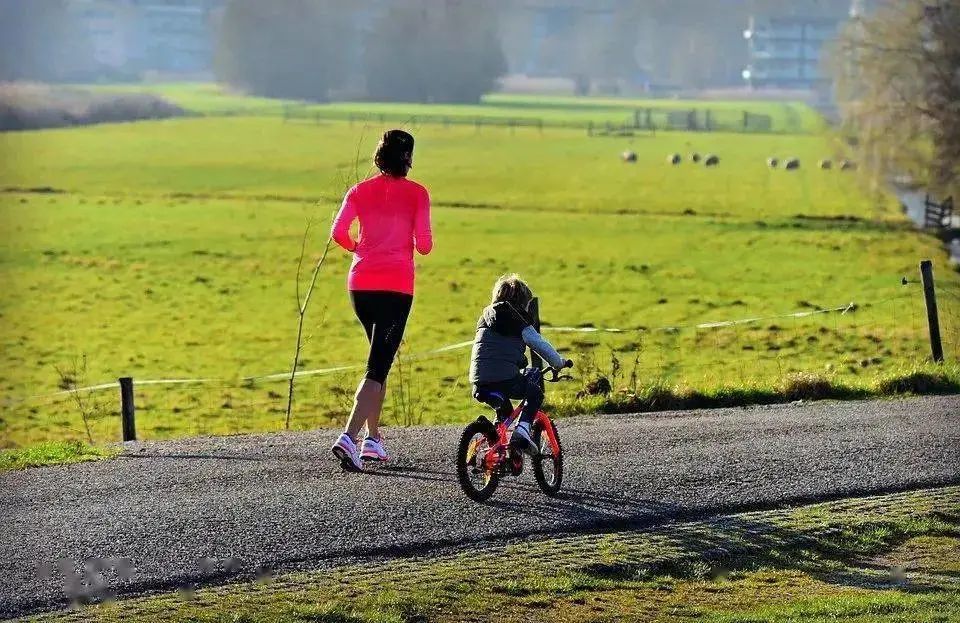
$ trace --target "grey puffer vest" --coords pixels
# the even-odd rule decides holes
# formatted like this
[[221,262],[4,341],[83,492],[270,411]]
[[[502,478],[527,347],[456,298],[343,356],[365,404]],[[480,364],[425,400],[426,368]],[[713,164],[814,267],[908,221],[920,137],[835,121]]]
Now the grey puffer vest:
[[514,379],[527,364],[525,355],[526,345],[521,335],[523,328],[529,324],[517,316],[513,310],[505,306],[498,305],[485,308],[478,321],[476,337],[473,345],[469,375],[470,382],[475,385],[480,385]]

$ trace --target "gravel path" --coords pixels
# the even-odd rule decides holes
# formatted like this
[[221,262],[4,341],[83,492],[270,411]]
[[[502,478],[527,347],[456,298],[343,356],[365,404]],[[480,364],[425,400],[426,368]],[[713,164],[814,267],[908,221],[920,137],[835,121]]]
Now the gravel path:
[[[102,596],[105,589],[123,594],[249,577],[265,569],[314,568],[352,559],[438,550],[482,541],[535,538],[539,535],[653,525],[674,519],[727,511],[960,482],[960,395],[895,401],[826,403],[635,416],[598,416],[563,420],[558,424],[566,453],[565,489],[557,500],[540,495],[528,471],[517,480],[506,479],[488,505],[469,502],[454,480],[452,456],[461,426],[388,430],[388,444],[396,459],[392,465],[361,475],[342,473],[329,454],[330,431],[133,444],[117,460],[0,474],[0,616],[7,617],[64,606],[79,595]],[[73,573],[86,560],[87,573]]]

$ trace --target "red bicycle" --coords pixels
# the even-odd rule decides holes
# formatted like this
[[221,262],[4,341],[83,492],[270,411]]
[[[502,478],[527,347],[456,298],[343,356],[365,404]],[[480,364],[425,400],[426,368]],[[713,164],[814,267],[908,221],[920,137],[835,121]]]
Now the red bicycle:
[[[483,502],[489,499],[495,491],[501,477],[507,475],[518,476],[523,472],[524,452],[509,445],[511,432],[519,418],[523,405],[522,400],[506,420],[493,423],[483,414],[464,428],[458,446],[456,464],[458,480],[465,494],[474,501]],[[531,430],[534,446],[531,459],[535,480],[543,492],[550,496],[556,495],[560,489],[563,476],[563,455],[561,442],[556,426],[547,413],[541,410],[536,413]],[[543,381],[554,382],[572,378],[551,367],[546,367]],[[497,404],[485,401],[490,407],[496,409]]]

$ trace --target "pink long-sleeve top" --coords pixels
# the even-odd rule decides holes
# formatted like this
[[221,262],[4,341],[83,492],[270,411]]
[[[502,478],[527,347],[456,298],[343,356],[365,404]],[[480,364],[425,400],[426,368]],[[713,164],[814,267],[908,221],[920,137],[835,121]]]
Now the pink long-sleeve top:
[[[349,190],[333,223],[331,234],[335,242],[345,250],[353,252],[353,261],[348,277],[348,289],[352,291],[382,290],[414,294],[414,249],[422,255],[429,254],[433,247],[430,219],[430,202],[428,192],[423,186],[405,178],[381,174],[355,185]],[[357,241],[352,238],[349,228],[355,219],[359,219],[359,232]]]

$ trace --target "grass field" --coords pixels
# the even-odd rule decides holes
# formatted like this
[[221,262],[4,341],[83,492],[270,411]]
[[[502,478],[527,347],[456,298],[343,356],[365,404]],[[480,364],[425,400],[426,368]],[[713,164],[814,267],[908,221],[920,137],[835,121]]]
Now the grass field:
[[[674,133],[631,139],[586,138],[581,132],[559,130],[543,133],[487,128],[478,133],[471,128],[416,127],[418,145],[413,176],[429,186],[434,202],[439,205],[599,213],[696,214],[756,218],[802,214],[816,216],[894,217],[889,197],[866,197],[851,174],[815,169],[817,159],[834,156],[831,145],[819,137]],[[379,137],[379,127],[330,122],[322,125],[287,123],[272,118],[186,119],[138,125],[121,124],[35,133],[11,133],[0,136],[0,150],[11,157],[1,164],[2,185],[20,187],[48,186],[86,194],[135,195],[194,195],[251,198],[326,199],[330,205],[339,201],[345,186],[370,172],[369,157]],[[717,153],[723,162],[714,170],[689,164],[673,167],[665,164],[668,153]],[[794,173],[766,168],[765,159],[770,156],[799,156],[809,167]],[[639,153],[636,165],[620,163],[619,154],[626,147]]]
[[[432,256],[418,259],[418,296],[403,352],[409,358],[395,368],[386,416],[391,424],[464,421],[474,412],[465,382],[467,350],[412,361],[409,357],[472,338],[474,322],[496,276],[509,270],[523,273],[541,298],[544,320],[555,327],[616,327],[627,333],[548,333],[578,361],[580,381],[550,390],[551,402],[565,412],[599,405],[574,396],[600,374],[636,394],[677,387],[723,395],[732,388],[765,388],[776,395],[802,371],[822,380],[872,390],[891,377],[912,371],[925,356],[923,302],[917,284],[899,285],[902,275],[915,280],[919,259],[935,259],[948,354],[955,359],[959,342],[960,276],[949,271],[938,241],[911,230],[889,197],[865,194],[855,174],[815,169],[812,162],[833,152],[828,140],[813,136],[666,133],[637,139],[588,138],[581,132],[457,128],[427,125],[415,128],[418,144],[413,176],[431,189],[437,246]],[[368,159],[381,128],[343,122],[296,124],[269,117],[209,118],[0,134],[0,263],[2,331],[0,432],[5,446],[86,436],[83,412],[97,442],[117,438],[117,391],[23,399],[131,375],[138,379],[214,377],[210,384],[137,387],[138,429],[143,438],[274,429],[282,425],[285,385],[275,381],[243,381],[243,377],[281,372],[290,365],[295,327],[294,277],[305,223],[316,221],[307,249],[310,260],[321,253],[329,220],[345,188],[369,172]],[[308,323],[303,370],[363,363],[365,346],[343,289],[349,257],[335,248],[322,271]],[[348,408],[357,370],[300,380],[293,427],[304,428],[337,423]],[[719,168],[666,165],[666,153],[719,153]],[[846,307],[849,311],[707,328],[695,324]],[[766,168],[767,155],[797,155],[810,165],[794,173]],[[639,152],[637,164],[623,164],[617,156],[626,147]]]
[[[556,96],[532,96],[508,94],[489,94],[477,105],[402,104],[361,102],[338,102],[327,104],[304,104],[292,101],[246,96],[228,91],[215,84],[181,83],[162,83],[150,85],[135,84],[102,86],[96,89],[113,92],[147,92],[157,94],[193,112],[204,114],[244,113],[262,115],[281,115],[287,105],[296,105],[301,113],[320,113],[325,116],[350,115],[386,116],[392,119],[408,119],[423,115],[465,119],[476,118],[541,120],[545,123],[585,124],[589,122],[623,124],[632,122],[635,111],[649,109],[669,111],[694,110],[701,112],[710,110],[716,124],[736,126],[742,122],[743,113],[769,116],[772,132],[791,134],[818,132],[822,127],[822,120],[812,109],[800,102],[726,101]],[[667,125],[666,116],[659,114],[653,118],[659,127]]]
[[228,111],[261,113],[282,110],[283,105],[293,103],[289,100],[255,97],[233,92],[216,84],[186,82],[188,83],[167,83],[145,84],[138,83],[101,85],[76,85],[81,88],[113,93],[145,92],[162,96],[166,99],[192,112],[204,114]]
[[[736,623],[826,623],[834,620],[861,623],[947,623],[960,618],[960,501],[956,487],[669,524],[641,531],[548,538],[508,546],[490,545],[457,555],[397,559],[381,563],[351,564],[305,573],[264,574],[259,580],[211,588],[184,587],[181,591],[103,604],[35,618],[39,622],[152,620],[201,622],[430,623],[497,620],[508,621],[608,622],[621,621]],[[211,561],[211,569],[219,570],[222,561]]]

